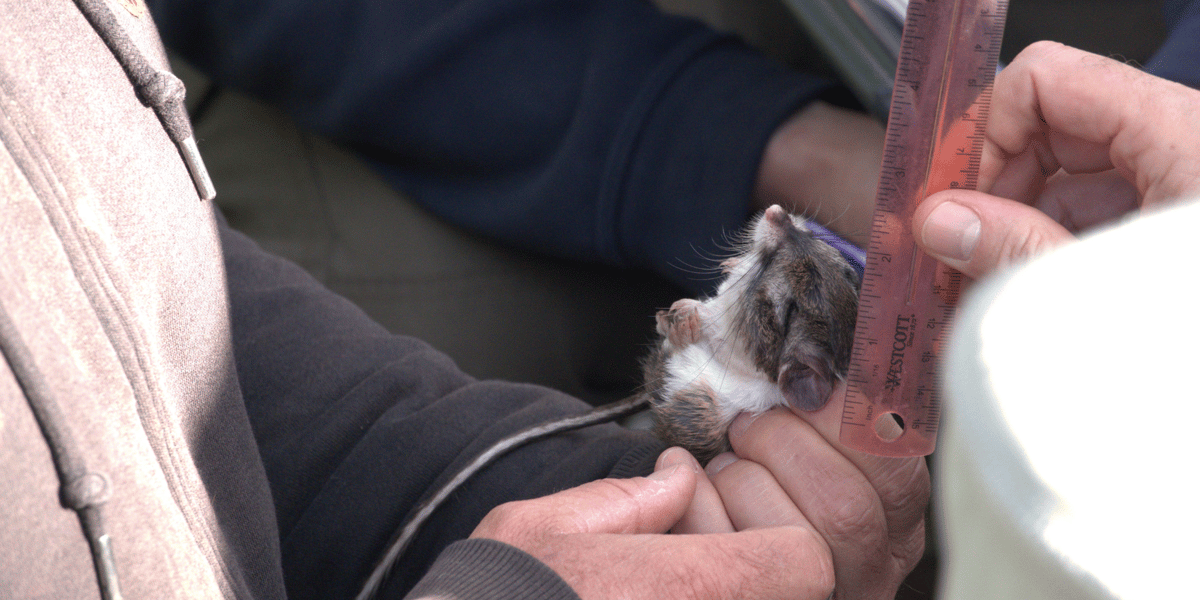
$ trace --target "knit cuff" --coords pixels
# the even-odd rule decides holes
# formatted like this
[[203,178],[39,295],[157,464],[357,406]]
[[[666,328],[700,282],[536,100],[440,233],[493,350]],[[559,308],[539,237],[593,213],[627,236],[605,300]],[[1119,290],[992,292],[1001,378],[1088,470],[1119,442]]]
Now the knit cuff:
[[468,539],[451,544],[439,557],[427,574],[406,597],[411,600],[452,598],[458,600],[504,598],[526,600],[579,600],[577,594],[551,569],[525,552],[502,542],[486,539]]

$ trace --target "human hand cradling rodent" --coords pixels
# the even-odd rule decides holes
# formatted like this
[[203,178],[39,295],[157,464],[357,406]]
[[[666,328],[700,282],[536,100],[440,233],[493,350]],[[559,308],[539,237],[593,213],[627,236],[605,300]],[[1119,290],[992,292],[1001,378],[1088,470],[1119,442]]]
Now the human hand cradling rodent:
[[492,510],[474,530],[472,537],[494,539],[516,547],[537,558],[561,576],[583,600],[611,598],[713,598],[826,600],[833,589],[833,571],[829,548],[811,529],[800,526],[765,527],[734,533],[699,535],[661,535],[677,522],[692,502],[698,481],[705,479],[701,471],[684,464],[662,465],[648,478],[608,479],[592,482],[538,499],[507,503]]
[[[921,557],[924,546],[924,514],[931,489],[924,458],[879,458],[846,448],[838,442],[844,385],[824,408],[801,416],[783,407],[754,417],[742,414],[729,431],[735,453],[720,454],[705,470],[681,447],[663,452],[652,477],[592,482],[548,497],[502,505],[488,514],[471,536],[494,539],[520,548],[551,567],[585,600],[608,598],[778,598],[826,600],[836,588],[836,598],[893,599],[900,584]],[[669,530],[682,535],[657,535]]]
[[[717,456],[706,467],[707,478],[699,479],[694,501],[674,529],[678,533],[715,533],[784,526],[800,527],[814,531],[827,544],[834,566],[837,598],[893,599],[901,583],[923,555],[925,536],[925,511],[930,493],[929,475],[924,457],[892,458],[873,456],[846,447],[838,441],[845,387],[840,385],[822,410],[801,413],[781,407],[757,416],[742,414],[730,428],[729,437],[734,451]],[[659,458],[659,465],[686,464],[699,468],[683,449],[671,449]]]
[[[520,548],[555,570],[585,600],[608,598],[776,598],[826,600],[836,588],[836,598],[893,599],[901,582],[920,558],[924,543],[924,512],[931,488],[924,458],[893,459],[871,456],[842,447],[837,441],[843,387],[824,408],[801,417],[787,409],[777,409],[752,418],[743,414],[729,432],[735,452],[717,457],[706,472],[683,448],[671,448],[660,456],[655,473],[648,478],[599,480],[543,498],[502,505],[487,515],[471,536],[494,539]],[[671,530],[682,535],[656,535]]]
[[1055,43],[1041,42],[1026,48],[996,79],[981,168],[980,191],[950,190],[930,195],[914,211],[913,230],[918,243],[927,253],[975,278],[1037,255],[1074,239],[1075,233],[1112,220],[1130,212],[1193,197],[1200,191],[1200,138],[1195,129],[1200,120],[1200,92],[1141,72],[1122,63]]

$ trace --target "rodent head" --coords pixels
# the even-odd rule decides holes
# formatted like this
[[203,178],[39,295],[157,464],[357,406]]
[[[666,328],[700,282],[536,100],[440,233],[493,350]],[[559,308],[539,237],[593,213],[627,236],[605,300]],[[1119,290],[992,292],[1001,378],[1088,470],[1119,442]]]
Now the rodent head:
[[794,408],[812,410],[823,406],[832,391],[835,379],[844,378],[848,368],[857,311],[859,275],[839,252],[810,232],[802,219],[791,217],[779,206],[771,206],[758,220],[750,231],[747,250],[738,257],[725,263],[729,274],[720,292],[737,294],[732,322],[737,331],[735,336],[745,343],[745,350],[757,369],[778,385],[784,397]]

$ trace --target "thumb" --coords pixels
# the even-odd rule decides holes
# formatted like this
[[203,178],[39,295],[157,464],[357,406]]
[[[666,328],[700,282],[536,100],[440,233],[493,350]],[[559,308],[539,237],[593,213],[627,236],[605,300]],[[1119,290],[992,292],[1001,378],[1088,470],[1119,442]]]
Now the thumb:
[[648,477],[597,480],[544,498],[546,509],[569,517],[560,522],[560,533],[612,533],[637,534],[666,532],[681,518],[691,503],[697,484],[697,474],[684,464],[659,469]]
[[521,542],[555,535],[586,533],[665,533],[682,517],[692,500],[697,482],[697,474],[685,465],[662,468],[645,478],[597,480],[547,496],[530,500],[510,502],[495,508],[477,526],[471,537],[491,538],[524,548]]
[[930,195],[915,209],[912,226],[917,244],[931,256],[973,278],[978,278],[1013,264],[1026,261],[1074,239],[1073,235],[1061,225],[1037,209],[1019,202],[969,190],[948,190]]

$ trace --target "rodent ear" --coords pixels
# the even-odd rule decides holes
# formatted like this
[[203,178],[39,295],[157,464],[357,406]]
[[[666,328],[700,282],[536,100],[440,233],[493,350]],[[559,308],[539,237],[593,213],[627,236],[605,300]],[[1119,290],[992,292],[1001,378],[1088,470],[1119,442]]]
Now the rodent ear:
[[792,407],[804,411],[815,411],[826,404],[833,390],[833,385],[830,367],[823,360],[808,358],[804,360],[798,357],[788,357],[780,368],[778,384],[785,399]]

